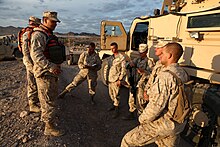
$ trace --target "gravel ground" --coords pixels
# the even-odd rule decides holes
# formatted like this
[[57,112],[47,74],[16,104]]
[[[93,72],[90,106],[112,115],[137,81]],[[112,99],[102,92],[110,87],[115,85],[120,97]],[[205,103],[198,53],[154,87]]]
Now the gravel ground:
[[[120,118],[128,113],[128,107],[127,103],[128,91],[126,88],[122,88],[120,110],[120,117],[116,119],[111,119],[112,112],[107,112],[107,109],[110,105],[110,99],[108,95],[108,90],[106,86],[104,86],[100,80],[98,80],[97,93],[95,97],[96,105],[91,105],[87,87],[87,82],[84,82],[75,89],[66,95],[66,97],[59,102],[59,117],[61,124],[61,126],[66,132],[65,136],[58,137],[43,136],[44,123],[40,121],[40,113],[30,113],[28,107],[26,93],[26,88],[25,69],[22,62],[14,60],[15,61],[1,61],[0,64],[0,146],[5,147],[15,147],[19,146],[30,147],[45,147],[55,147],[53,146],[68,147],[118,147],[124,134],[139,124],[136,120],[132,121],[125,121]],[[78,66],[68,66],[64,63],[63,68],[63,72],[60,76],[59,81],[59,92],[69,83],[76,74],[78,70]],[[190,147],[186,142],[182,140],[181,146]],[[153,144],[148,146],[149,147],[157,146]]]

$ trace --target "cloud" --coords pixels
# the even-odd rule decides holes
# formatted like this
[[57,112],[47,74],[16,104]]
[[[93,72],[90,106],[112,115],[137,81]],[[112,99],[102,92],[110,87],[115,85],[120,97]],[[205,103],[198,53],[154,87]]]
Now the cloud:
[[44,3],[46,1],[42,0],[37,0],[41,3]]
[[127,31],[133,19],[140,16],[153,14],[153,8],[160,8],[162,4],[162,0],[128,0],[82,0],[78,1],[74,0],[30,0],[0,0],[0,26],[7,26],[11,25],[17,27],[26,27],[28,18],[32,15],[37,17],[42,18],[42,13],[47,10],[52,10],[58,12],[58,17],[61,21],[55,30],[63,33],[71,31],[79,33],[82,32],[97,33],[98,35],[100,31],[100,24],[102,20],[111,20],[120,21],[124,24]]
[[116,11],[122,10],[130,8],[134,6],[130,1],[131,0],[120,0],[118,1],[108,2],[103,4],[102,6],[95,9],[96,8],[91,8],[90,11],[98,12],[103,13],[112,13]]

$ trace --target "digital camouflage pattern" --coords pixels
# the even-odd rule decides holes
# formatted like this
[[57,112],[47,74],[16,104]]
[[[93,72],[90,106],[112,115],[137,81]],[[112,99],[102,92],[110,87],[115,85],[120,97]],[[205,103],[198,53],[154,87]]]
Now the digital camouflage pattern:
[[[78,61],[78,65],[80,69],[79,73],[75,76],[73,80],[66,88],[66,90],[70,91],[76,87],[80,84],[87,79],[88,83],[89,93],[92,97],[93,96],[95,95],[95,88],[97,84],[97,80],[98,74],[97,76],[97,71],[101,69],[101,61],[97,53],[94,52],[93,54],[89,55],[88,51],[86,51],[81,54],[79,59]],[[91,66],[93,65],[94,67],[90,69],[89,68],[85,68],[86,64],[87,66]]]
[[43,75],[45,73],[49,74],[49,75],[57,77],[55,75],[51,73],[54,69],[58,68],[59,65],[55,64],[51,62],[45,57],[44,53],[46,46],[46,44],[47,36],[42,32],[44,27],[42,24],[41,27],[37,28],[34,29],[34,31],[31,36],[31,47],[30,52],[32,60],[33,58],[34,64],[33,70],[35,77],[39,77]]
[[161,69],[150,88],[149,102],[147,106],[139,117],[140,125],[130,131],[123,137],[121,145],[123,147],[137,146],[141,146],[149,144],[155,142],[161,147],[167,146],[172,147],[179,143],[177,139],[179,133],[184,129],[186,122],[182,123],[177,123],[171,120],[175,109],[177,105],[177,98],[176,96],[178,91],[178,87],[177,82],[175,77],[166,70],[169,70],[173,72],[181,79],[183,83],[188,81],[188,75],[176,62],[170,65]]
[[[38,31],[34,31],[31,37],[31,41],[30,54],[34,64],[33,69],[34,76],[35,76],[38,89],[38,94],[41,106],[41,110],[42,114],[41,117],[42,121],[47,122],[51,122],[56,118],[54,118],[56,111],[56,100],[58,92],[58,76],[52,73],[53,70],[56,69],[60,68],[60,65],[55,64],[51,62],[47,59],[46,58],[44,54],[44,51],[46,47],[46,35],[42,32]],[[47,29],[43,26],[40,27],[42,28],[38,28],[35,30],[39,29],[39,30],[43,29]]]
[[155,65],[149,78],[147,83],[144,88],[144,92],[145,90],[149,96],[149,94],[150,90],[149,90],[155,79],[157,75],[161,70],[163,67],[163,66],[160,61],[161,60],[157,61]]
[[109,86],[109,93],[110,97],[114,104],[112,105],[117,106],[119,106],[119,100],[120,102],[119,93],[120,87],[116,85],[118,80],[121,81],[123,80],[126,74],[126,70],[125,66],[126,62],[125,61],[125,57],[120,53],[119,52],[116,56],[112,55],[109,60],[108,64],[109,74],[108,78]]
[[35,104],[40,101],[39,100],[38,96],[36,80],[33,73],[33,60],[31,58],[30,53],[30,49],[29,42],[28,33],[32,33],[28,31],[24,33],[22,39],[23,39],[22,42],[23,42],[22,47],[23,58],[23,62],[26,68],[27,80],[27,95],[29,103],[29,105]]

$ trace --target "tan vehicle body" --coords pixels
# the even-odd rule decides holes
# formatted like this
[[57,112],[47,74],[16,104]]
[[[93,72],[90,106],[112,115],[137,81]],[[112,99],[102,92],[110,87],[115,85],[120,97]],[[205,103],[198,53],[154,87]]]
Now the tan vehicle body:
[[121,22],[105,21],[101,21],[101,50],[99,53],[100,57],[103,61],[101,72],[101,78],[104,84],[106,84],[107,66],[107,57],[111,55],[110,44],[112,42],[117,42],[119,46],[119,51],[123,53],[127,58],[127,60],[133,59],[133,58],[138,56],[138,48],[139,44],[144,43],[148,44],[149,51],[148,52],[148,56],[156,61],[158,60],[154,53],[155,48],[160,41],[167,43],[175,41],[179,43],[183,46],[184,52],[179,62],[189,74],[193,82],[192,86],[193,94],[191,98],[191,103],[192,111],[190,114],[188,122],[186,127],[182,134],[182,136],[192,143],[194,146],[207,147],[220,146],[220,64],[220,0],[164,0],[161,10],[155,10],[155,16],[136,17],[132,22],[128,33],[127,34]]
[[[184,48],[184,54],[180,62],[182,65],[187,66],[186,69],[190,75],[196,77],[208,80],[212,83],[220,83],[220,66],[217,66],[220,61],[220,24],[214,24],[217,26],[206,27],[206,25],[197,28],[193,26],[192,27],[186,26],[190,23],[189,21],[196,17],[203,16],[215,15],[220,19],[220,9],[218,8],[220,5],[219,0],[204,0],[200,2],[193,0],[184,1],[177,6],[175,4],[166,6],[166,4],[172,4],[169,0],[165,0],[162,10],[163,11],[164,7],[168,7],[170,9],[170,13],[156,16],[144,17],[135,18],[132,23],[129,32],[128,37],[123,26],[120,22],[102,21],[101,26],[101,48],[100,55],[102,59],[107,55],[111,55],[110,48],[110,43],[114,41],[119,44],[119,50],[123,52],[132,58],[132,55],[137,56],[137,50],[138,44],[134,47],[132,46],[136,40],[134,38],[135,29],[137,26],[137,24],[144,23],[148,23],[148,31],[144,41],[138,43],[147,43],[149,47],[149,56],[155,60],[158,58],[154,56],[154,50],[159,40],[166,42],[176,41],[181,44]],[[106,34],[106,26],[114,26],[120,30],[120,34],[115,33],[113,28],[111,34]],[[205,18],[200,21],[206,21],[207,25],[210,21]],[[182,10],[178,12],[176,7],[179,7],[182,6]],[[127,37],[131,40],[127,43]]]
[[8,59],[12,59],[14,58],[13,53],[14,53],[14,49],[17,48],[17,44],[16,37],[12,35],[6,35],[4,36],[0,36],[0,60]]

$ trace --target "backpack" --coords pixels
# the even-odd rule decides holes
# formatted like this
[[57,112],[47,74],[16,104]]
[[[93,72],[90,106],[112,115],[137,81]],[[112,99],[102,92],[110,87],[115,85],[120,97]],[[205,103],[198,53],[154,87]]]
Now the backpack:
[[178,92],[179,90],[177,97],[177,106],[174,111],[172,118],[175,121],[179,123],[183,123],[188,117],[190,112],[191,112],[190,101],[190,99],[192,95],[192,84],[191,86],[192,81],[190,81],[186,83],[182,83],[181,79],[174,73],[171,71],[167,70],[167,72],[171,73],[177,80],[178,88]]
[[[34,27],[27,27],[22,29],[18,32],[18,48],[21,53],[22,53],[23,37],[23,34],[28,31],[29,31],[28,37],[32,34]],[[30,43],[30,39],[28,43],[29,45]]]

